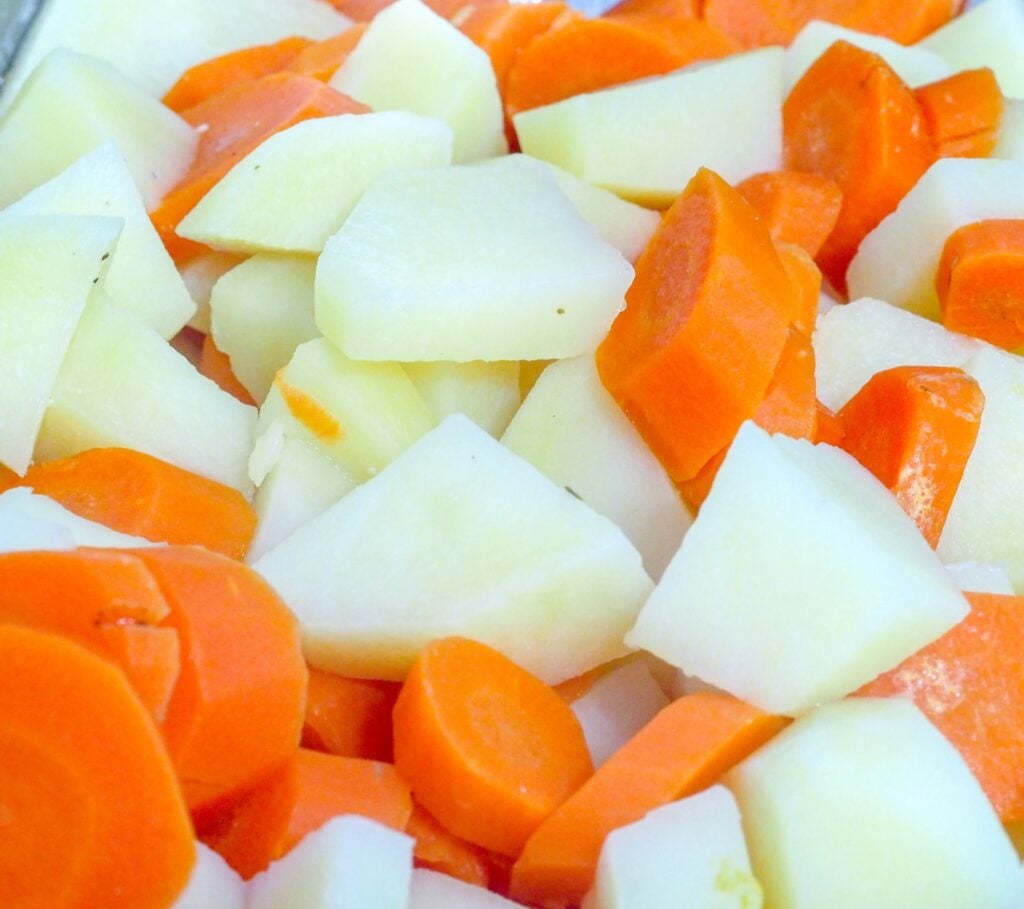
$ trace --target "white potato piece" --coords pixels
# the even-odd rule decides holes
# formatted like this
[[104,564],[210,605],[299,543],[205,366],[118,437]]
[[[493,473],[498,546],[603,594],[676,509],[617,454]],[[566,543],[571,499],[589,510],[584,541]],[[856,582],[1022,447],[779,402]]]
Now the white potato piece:
[[657,580],[678,549],[693,519],[666,472],[602,384],[592,357],[582,357],[556,362],[544,370],[502,438],[503,444],[539,469],[554,482],[570,490],[590,506],[617,524],[642,554],[647,572]]
[[437,423],[455,413],[463,413],[494,437],[500,437],[521,405],[519,361],[500,361],[490,362],[476,361],[463,363],[442,362],[438,363],[407,363],[403,368],[423,398]]
[[750,421],[742,426],[691,529],[626,641],[769,712],[795,716],[823,703],[845,696],[942,635],[968,614],[968,604],[923,537],[886,488],[851,456],[833,447],[766,433]]
[[553,359],[594,351],[624,303],[624,295],[633,277],[633,268],[582,218],[543,167],[512,169],[499,162],[478,165],[385,173],[373,183],[319,259],[316,284],[316,319],[321,331],[352,359],[400,362]]
[[1014,595],[1013,586],[1005,563],[995,562],[969,561],[949,564],[945,567],[960,589],[966,592],[989,593],[1007,595]]
[[106,143],[84,156],[58,175],[21,198],[0,215],[0,221],[9,214],[62,214],[122,218],[124,225],[117,246],[101,285],[112,302],[135,314],[166,338],[172,337],[193,317],[196,307],[150,219],[125,161],[113,143]]
[[226,252],[211,251],[199,253],[180,266],[179,273],[196,307],[195,313],[188,323],[189,327],[205,334],[210,334],[210,309],[209,302],[213,287],[222,276],[242,262],[243,258]]
[[0,110],[6,109],[31,71],[52,49],[63,47],[107,61],[119,69],[152,96],[161,98],[187,68],[210,58],[258,44],[271,43],[295,35],[318,39],[330,37],[345,29],[350,21],[321,0],[222,0],[174,0],[173,4],[144,0],[48,0],[41,8],[6,80]]
[[521,905],[485,889],[469,884],[445,874],[425,869],[417,869],[413,871],[408,909],[515,909]]
[[872,296],[931,319],[939,320],[939,305],[935,285],[935,277],[945,240],[958,228],[983,219],[1024,217],[1024,161],[981,159],[945,158],[935,162],[902,200],[896,210],[885,218],[862,242],[847,272],[849,297]]
[[813,338],[816,359],[815,368],[818,400],[836,412],[847,403],[875,373],[894,367],[906,365],[959,367],[986,346],[975,338],[947,331],[941,325],[867,296],[833,308],[819,319]]
[[270,389],[275,373],[289,362],[298,346],[319,336],[313,313],[315,260],[308,257],[267,254],[260,254],[250,258],[220,277],[210,294],[211,330],[217,348],[228,356],[235,376],[257,402],[263,401]]
[[622,638],[652,587],[637,553],[619,529],[509,452],[464,416],[454,415],[411,448],[374,479],[357,488],[255,563],[254,568],[270,582],[300,619],[305,653],[312,666],[352,676],[401,680],[423,646],[439,636],[462,635],[487,643],[551,685],[623,654]]
[[1024,878],[1016,855],[986,796],[958,753],[909,700],[897,699],[852,699],[822,707],[792,725],[729,773],[725,779],[739,803],[754,870],[763,887],[766,905],[791,909],[963,909],[967,906],[1003,909],[1024,905]]
[[64,171],[80,157],[108,141],[113,141],[125,160],[148,211],[154,208],[164,194],[181,179],[191,164],[199,138],[188,123],[146,93],[108,63],[63,49],[56,49],[39,64],[0,123],[0,205],[5,206]]
[[996,144],[991,153],[990,157],[1002,159],[1017,160],[1024,160],[1024,100],[1015,100],[1005,99],[1003,105]]
[[988,66],[994,71],[1004,95],[1016,98],[1024,98],[1024,56],[1020,53],[1024,42],[1024,6],[1017,0],[985,0],[926,37],[917,46],[933,52],[944,58],[958,71]]
[[647,661],[640,657],[628,659],[624,664],[613,669],[594,682],[590,689],[571,703],[571,708],[582,728],[595,769],[599,767],[648,723],[658,712],[669,704],[669,700],[651,673]]
[[442,166],[452,163],[452,130],[441,121],[399,111],[384,111],[365,114],[347,114],[304,121],[271,137],[235,165],[183,220],[176,231],[180,236],[223,250],[239,252],[270,251],[319,254],[330,236],[340,228],[367,187],[379,175],[390,170]]
[[373,476],[434,427],[435,421],[422,397],[401,366],[395,363],[368,363],[349,360],[323,337],[298,346],[290,362],[279,374],[260,411],[260,428],[265,431],[276,420],[282,420],[287,434],[303,439],[337,462],[360,483]]
[[987,348],[963,364],[964,370],[978,381],[985,396],[985,406],[977,439],[950,510],[938,547],[939,554],[947,563],[974,560],[1005,562],[1015,591],[1024,591],[1024,514],[1017,504],[1024,488],[1024,360],[991,348]]
[[453,159],[457,164],[507,153],[502,104],[493,69],[487,54],[450,23],[417,0],[399,0],[376,15],[360,41],[333,76],[329,85],[379,111],[406,111],[446,122],[454,133]]
[[[42,545],[34,548],[72,548],[80,546],[98,548],[127,548],[150,547],[158,544],[138,536],[122,533],[82,517],[68,510],[54,500],[34,493],[28,487],[15,487],[0,495],[0,524],[20,522],[29,526],[33,534],[55,535],[55,530],[59,528],[54,543],[61,543],[66,539],[70,540],[70,545]],[[14,546],[0,547],[4,551],[15,551]],[[19,545],[18,549],[27,548]],[[37,542],[43,541],[37,537]]]
[[817,59],[837,41],[844,41],[881,56],[903,81],[914,88],[949,77],[955,68],[936,53],[920,46],[906,46],[887,38],[861,32],[820,20],[809,21],[787,48],[785,70],[787,95]]
[[0,496],[0,553],[39,551],[68,551],[75,548],[75,540],[70,530],[62,525],[31,514],[27,514],[15,505],[10,505],[7,500],[8,492]]
[[224,860],[220,855],[202,843],[196,842],[196,861],[187,886],[174,903],[170,909],[245,909],[246,886],[240,877]]
[[721,784],[652,811],[638,821],[616,829],[604,840],[593,889],[584,900],[584,909],[759,909],[763,904],[762,889],[752,873],[738,808],[731,793]]
[[773,46],[690,67],[671,74],[577,96],[515,115],[514,122],[523,152],[559,166],[587,182],[644,205],[663,208],[670,204],[700,167],[707,166],[732,184],[756,173],[782,168],[783,49]]
[[0,463],[22,475],[27,469],[59,372],[91,292],[106,271],[124,223],[120,219],[63,215],[11,215],[0,217],[0,365],[5,379],[0,385]]
[[248,493],[251,489],[246,470],[256,422],[256,410],[239,402],[201,374],[149,326],[113,304],[97,289],[91,298],[62,365],[36,446],[35,456],[39,461],[66,457],[94,447],[130,447]]
[[251,879],[247,887],[246,909],[395,909],[407,909],[412,869],[413,839],[373,821],[354,815],[335,817],[307,836],[288,853]]

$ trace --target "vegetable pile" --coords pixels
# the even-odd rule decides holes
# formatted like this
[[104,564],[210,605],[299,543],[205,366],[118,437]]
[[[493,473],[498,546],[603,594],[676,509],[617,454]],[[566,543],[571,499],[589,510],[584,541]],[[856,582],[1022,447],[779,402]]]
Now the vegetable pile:
[[627,0],[597,16],[555,0],[183,0],[177,3],[51,0],[32,27],[0,96],[0,612],[0,907],[85,909],[668,909],[1021,909],[1024,890],[1024,314],[1024,0],[986,0],[963,12],[957,0]]

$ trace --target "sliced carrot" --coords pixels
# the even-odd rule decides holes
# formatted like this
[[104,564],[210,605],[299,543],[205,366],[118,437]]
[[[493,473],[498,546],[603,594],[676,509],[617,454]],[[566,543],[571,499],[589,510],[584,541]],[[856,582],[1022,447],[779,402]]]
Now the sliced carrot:
[[210,826],[200,829],[200,838],[219,853],[242,877],[248,878],[265,869],[270,862],[286,854],[309,833],[317,829],[333,817],[346,814],[362,815],[398,830],[403,830],[412,811],[412,803],[408,787],[389,764],[331,755],[299,748],[284,764],[219,816]]
[[310,668],[309,674],[302,741],[303,746],[341,756],[390,761],[392,756],[391,712],[400,687],[397,683],[348,678]]
[[0,494],[10,489],[23,485],[23,481],[21,477],[12,470],[1,464],[0,465]]
[[195,547],[170,546],[134,551],[151,571],[172,611],[164,623],[179,633],[182,665],[180,677],[169,703],[162,730],[191,809],[197,813],[253,785],[294,753],[300,738],[307,678],[295,618],[262,577],[241,563]]
[[163,104],[179,113],[205,101],[214,95],[227,89],[282,70],[302,51],[312,43],[309,39],[301,37],[289,37],[273,44],[252,46],[207,60],[192,67],[185,72],[163,98]]
[[488,646],[462,638],[447,638],[428,645],[421,653],[403,686],[393,711],[396,768],[410,784],[416,799],[452,833],[477,845],[514,857],[537,826],[592,773],[592,764],[581,727],[567,704],[549,687]]
[[675,481],[689,480],[729,443],[744,420],[751,418],[764,397],[785,343],[792,311],[791,284],[771,239],[751,206],[716,174],[702,168],[673,204],[636,264],[636,277],[628,292],[626,309],[620,313],[596,355],[602,382],[619,403]]
[[993,72],[989,67],[959,72],[942,80],[915,89],[915,96],[921,106],[938,157],[986,157],[992,152],[998,137],[1003,107],[1003,95]]
[[304,120],[317,117],[366,112],[369,108],[312,78],[288,72],[278,72],[253,81],[234,86],[181,113],[183,118],[201,133],[196,157],[189,171],[178,185],[168,193],[150,217],[173,258],[180,263],[206,248],[178,237],[175,230],[180,221],[237,162],[272,135]]
[[368,27],[364,22],[352,26],[336,36],[312,43],[293,58],[287,67],[289,71],[325,82],[329,81],[337,70],[355,48]]
[[425,868],[444,873],[463,881],[484,888],[489,887],[488,853],[478,847],[459,838],[447,830],[421,806],[415,803],[406,828],[406,833],[415,839],[414,858],[416,867]]
[[244,556],[254,533],[257,519],[252,507],[238,491],[138,451],[125,448],[89,449],[75,456],[34,465],[26,474],[26,483],[39,493],[54,499],[76,514],[119,531],[159,542],[202,545],[211,550],[237,559]]
[[157,722],[161,723],[165,719],[167,706],[180,673],[180,644],[177,632],[171,628],[129,624],[107,624],[97,629],[105,651],[123,670],[140,700]]
[[217,348],[211,334],[207,334],[203,338],[198,371],[241,402],[253,406],[257,403],[235,375],[232,369],[230,358]]
[[844,195],[834,180],[817,174],[783,170],[756,174],[739,183],[736,188],[754,207],[777,243],[794,244],[804,249],[813,259],[837,223]]
[[634,653],[603,664],[580,675],[553,686],[553,690],[564,700],[571,704],[588,693],[597,681],[616,669],[622,667],[625,663],[640,658],[638,654]]
[[27,909],[87,909],[116,906],[137,909],[166,909],[186,885],[195,859],[193,835],[177,781],[154,724],[122,674],[107,661],[62,636],[11,625],[0,625],[0,790],[3,807],[3,848],[0,852],[0,905]]
[[875,374],[838,414],[845,430],[841,446],[876,476],[891,491],[932,547],[936,546],[977,437],[984,406],[984,395],[975,379],[955,367],[895,367]]
[[803,247],[789,243],[777,242],[776,246],[781,261],[790,280],[792,293],[792,327],[810,337],[815,330],[822,283],[822,274],[810,255]]
[[1024,598],[991,594],[967,593],[971,609],[967,618],[934,642],[860,690],[856,694],[871,697],[908,696],[959,751],[1005,823],[1024,821],[1024,674],[1020,670],[1020,655],[1024,649]]
[[954,232],[945,243],[936,277],[936,288],[940,303],[943,324],[950,330],[974,336],[1003,348],[1015,349],[1024,344],[1024,220],[986,220],[967,225]]
[[785,726],[784,718],[767,715],[740,701],[724,695],[700,693],[678,699],[658,713],[639,733],[603,764],[583,786],[548,817],[529,840],[514,866],[511,892],[515,900],[543,905],[578,905],[591,886],[603,841],[612,830],[637,820],[654,808],[704,789]]
[[837,447],[841,447],[845,434],[845,430],[842,420],[839,419],[838,415],[819,401],[816,401],[817,416],[816,421],[816,431],[814,440],[816,444],[827,444]]
[[692,512],[697,513],[710,493],[714,481],[728,451],[728,445],[714,455],[694,477],[687,480],[679,481],[675,484],[680,494]]
[[815,259],[834,287],[845,294],[845,272],[863,237],[889,214],[935,159],[924,115],[913,93],[881,57],[841,40],[830,47],[807,71],[793,89],[783,106],[785,168],[813,173],[835,180],[844,195],[837,223]]
[[391,4],[395,0],[325,0],[334,8],[357,23],[368,22],[374,18],[376,14]]
[[604,15],[610,18],[615,18],[622,15],[642,15],[659,16],[678,19],[688,18],[699,19],[701,14],[701,0],[623,0]]

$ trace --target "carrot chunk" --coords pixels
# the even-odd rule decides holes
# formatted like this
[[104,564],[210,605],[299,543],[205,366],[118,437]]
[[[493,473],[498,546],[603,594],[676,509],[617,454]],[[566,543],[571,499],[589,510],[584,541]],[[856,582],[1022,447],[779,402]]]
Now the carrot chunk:
[[37,492],[52,498],[74,513],[122,532],[159,542],[200,545],[233,558],[243,558],[255,531],[257,517],[251,506],[237,490],[190,472],[149,455],[127,448],[91,449],[71,457],[35,465],[27,472],[25,482]]
[[392,757],[391,713],[400,687],[397,683],[348,678],[310,668],[302,740],[303,746],[341,756],[390,761]]
[[241,383],[232,370],[230,358],[217,348],[211,334],[206,334],[203,339],[198,367],[198,371],[215,383],[224,391],[230,394],[243,403],[256,406],[256,402],[245,387]]
[[841,447],[845,434],[844,426],[838,415],[819,401],[816,401],[816,431],[814,439],[816,444],[827,444],[837,447]]
[[25,909],[90,909],[99,906],[166,909],[185,886],[196,858],[192,830],[174,772],[151,719],[121,673],[107,661],[62,636],[13,625],[0,625],[0,792],[4,848],[0,852],[0,905]]
[[639,819],[654,808],[702,790],[784,727],[785,719],[765,714],[729,696],[702,693],[683,697],[664,708],[546,820],[530,838],[513,868],[511,893],[516,900],[548,906],[578,905],[592,884],[602,844],[610,831]]
[[12,470],[1,464],[0,465],[0,494],[10,489],[23,485],[23,481],[21,477]]
[[602,382],[618,402],[675,481],[692,479],[710,459],[730,442],[743,421],[752,417],[764,396],[784,347],[792,311],[792,286],[768,233],[748,202],[718,176],[702,168],[671,207],[637,263],[635,279],[627,294],[627,304],[596,353]]
[[489,855],[483,850],[457,837],[446,829],[420,805],[414,803],[412,812],[405,832],[415,839],[414,860],[416,866],[444,873],[473,885],[485,888],[489,885]]
[[364,22],[352,26],[336,36],[312,43],[293,58],[287,67],[289,71],[325,82],[329,81],[334,74],[355,48],[368,27]]
[[691,18],[696,19],[700,18],[701,12],[701,0],[624,0],[608,11],[606,16],[613,18],[624,15],[641,15],[660,16],[677,19]]
[[985,398],[977,381],[959,369],[939,367],[897,367],[877,373],[837,414],[845,429],[841,445],[895,494],[895,498],[913,520],[932,547],[936,546],[977,437]]
[[488,646],[462,638],[446,638],[425,647],[406,680],[394,708],[395,765],[411,786],[416,799],[454,835],[486,848],[514,857],[538,825],[592,773],[592,764],[581,727],[567,704],[549,687]]
[[1024,220],[986,220],[967,225],[954,232],[945,243],[936,276],[936,283],[943,323],[949,330],[974,336],[1005,349],[1015,349],[1024,344]]
[[142,703],[158,723],[163,722],[169,702],[179,675],[181,666],[179,637],[174,629],[133,624],[107,624],[97,629],[105,651],[122,669]]
[[793,244],[803,248],[813,259],[837,223],[844,195],[833,179],[816,174],[785,170],[756,174],[739,183],[736,188],[757,211],[777,244]]
[[288,852],[309,833],[317,829],[333,817],[346,814],[358,814],[399,830],[403,830],[413,809],[408,787],[389,764],[331,755],[299,748],[282,766],[200,831],[200,838],[219,853],[244,879],[251,877]]
[[998,135],[1003,106],[1003,96],[993,71],[987,67],[973,70],[963,71],[915,90],[915,96],[921,106],[938,157],[987,157],[994,148]]
[[790,280],[792,297],[791,320],[793,328],[810,337],[815,329],[822,284],[822,273],[814,262],[812,256],[802,247],[794,244],[780,242],[775,245],[781,261]]
[[807,71],[793,89],[783,106],[785,168],[813,173],[835,180],[844,196],[836,224],[815,259],[835,288],[845,294],[845,272],[862,239],[895,207],[935,159],[923,112],[913,93],[881,57],[843,41],[833,44]]

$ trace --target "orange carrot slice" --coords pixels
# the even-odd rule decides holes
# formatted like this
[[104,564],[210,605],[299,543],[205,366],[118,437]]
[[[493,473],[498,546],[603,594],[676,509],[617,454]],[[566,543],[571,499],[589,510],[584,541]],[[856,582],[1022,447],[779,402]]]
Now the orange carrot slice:
[[992,70],[987,67],[955,73],[947,78],[916,89],[915,95],[921,107],[938,157],[987,157],[992,151],[997,140],[1003,107],[1003,95]]
[[215,383],[223,390],[245,404],[256,405],[256,401],[238,379],[232,370],[230,358],[217,348],[211,334],[207,334],[203,338],[198,371]]
[[640,732],[602,765],[586,783],[551,815],[530,838],[514,866],[511,892],[515,900],[543,905],[578,905],[592,884],[602,844],[610,831],[639,819],[652,809],[704,789],[781,729],[786,720],[769,715],[728,696],[702,693],[686,696],[665,707]]
[[909,696],[962,755],[1005,824],[1024,820],[1024,675],[1020,670],[1020,655],[1024,646],[1024,598],[991,594],[967,593],[972,610],[966,618],[946,634],[856,693],[867,697]]
[[348,678],[310,668],[309,674],[302,741],[303,746],[341,756],[390,761],[392,756],[391,712],[400,687],[397,683]]
[[932,163],[934,155],[924,115],[913,93],[881,57],[842,41],[833,44],[807,71],[793,89],[783,106],[785,168],[809,172],[833,179],[844,194],[837,223],[815,259],[835,288],[845,294],[845,272],[863,237],[888,215]]
[[218,852],[243,878],[249,878],[289,851],[307,835],[334,817],[345,814],[361,815],[398,830],[404,829],[413,808],[409,790],[390,764],[340,757],[300,748],[288,761],[208,826],[200,830],[201,839]]
[[142,909],[166,909],[188,882],[195,857],[193,835],[177,781],[154,724],[122,674],[107,661],[61,636],[13,625],[0,625],[0,790],[3,806],[3,848],[0,852],[0,905],[25,909],[56,907],[75,909],[117,905]]
[[0,464],[0,494],[9,489],[24,485],[21,477],[12,470]]
[[415,839],[414,860],[416,866],[444,873],[473,885],[486,888],[490,881],[488,854],[483,850],[457,837],[446,829],[420,805],[415,803],[406,828],[406,833]]
[[133,624],[109,624],[98,627],[97,631],[105,651],[122,669],[142,703],[158,723],[163,723],[169,702],[179,675],[181,666],[179,637],[174,629]]
[[949,330],[971,335],[1006,349],[1015,349],[1024,344],[1024,220],[987,220],[967,225],[954,232],[946,241],[936,276],[936,288],[940,303],[943,323]]
[[635,279],[627,294],[627,304],[596,353],[602,382],[619,403],[675,481],[689,480],[730,442],[743,421],[752,417],[764,396],[784,347],[792,311],[791,284],[771,239],[751,206],[718,176],[702,168],[667,213],[637,263]]
[[200,545],[233,558],[243,558],[254,533],[257,519],[251,506],[237,490],[197,475],[149,455],[127,448],[91,449],[69,458],[36,464],[27,471],[25,482],[37,492],[54,499],[76,514],[119,531],[159,542]]
[[179,113],[205,101],[214,95],[227,89],[282,70],[302,51],[312,43],[309,39],[301,37],[289,37],[273,44],[252,46],[207,60],[192,67],[185,72],[163,98],[163,104]]
[[793,328],[810,337],[815,330],[822,283],[822,274],[809,253],[803,247],[790,243],[776,242],[777,252],[790,280],[792,293],[792,315],[791,320]]
[[780,244],[793,244],[803,248],[813,259],[837,223],[844,195],[834,180],[820,175],[793,171],[775,171],[755,175],[739,183],[736,188],[755,208],[775,241]]
[[845,428],[842,421],[834,412],[819,401],[816,401],[816,431],[814,439],[816,444],[827,444],[837,447],[841,447],[845,434]]
[[609,11],[606,16],[610,18],[615,18],[622,15],[647,15],[678,19],[690,18],[697,19],[701,17],[701,0],[624,0]]
[[890,489],[933,548],[937,545],[951,505],[977,437],[985,399],[978,382],[956,367],[895,367],[875,374],[838,414],[844,426],[843,447]]
[[405,681],[394,709],[395,764],[420,803],[458,838],[514,857],[538,825],[591,774],[592,765],[581,727],[569,707],[552,689],[488,646],[462,638],[447,638],[425,647]]
[[181,647],[181,674],[170,701],[162,730],[171,756],[178,771],[189,807],[196,813],[250,787],[293,754],[300,737],[307,677],[295,618],[265,581],[245,565],[196,547],[157,547],[134,551],[152,573],[172,611],[163,624],[177,630]]
[[323,82],[328,82],[359,42],[368,27],[364,22],[349,28],[333,37],[312,43],[293,58],[287,67],[289,71],[316,79]]

